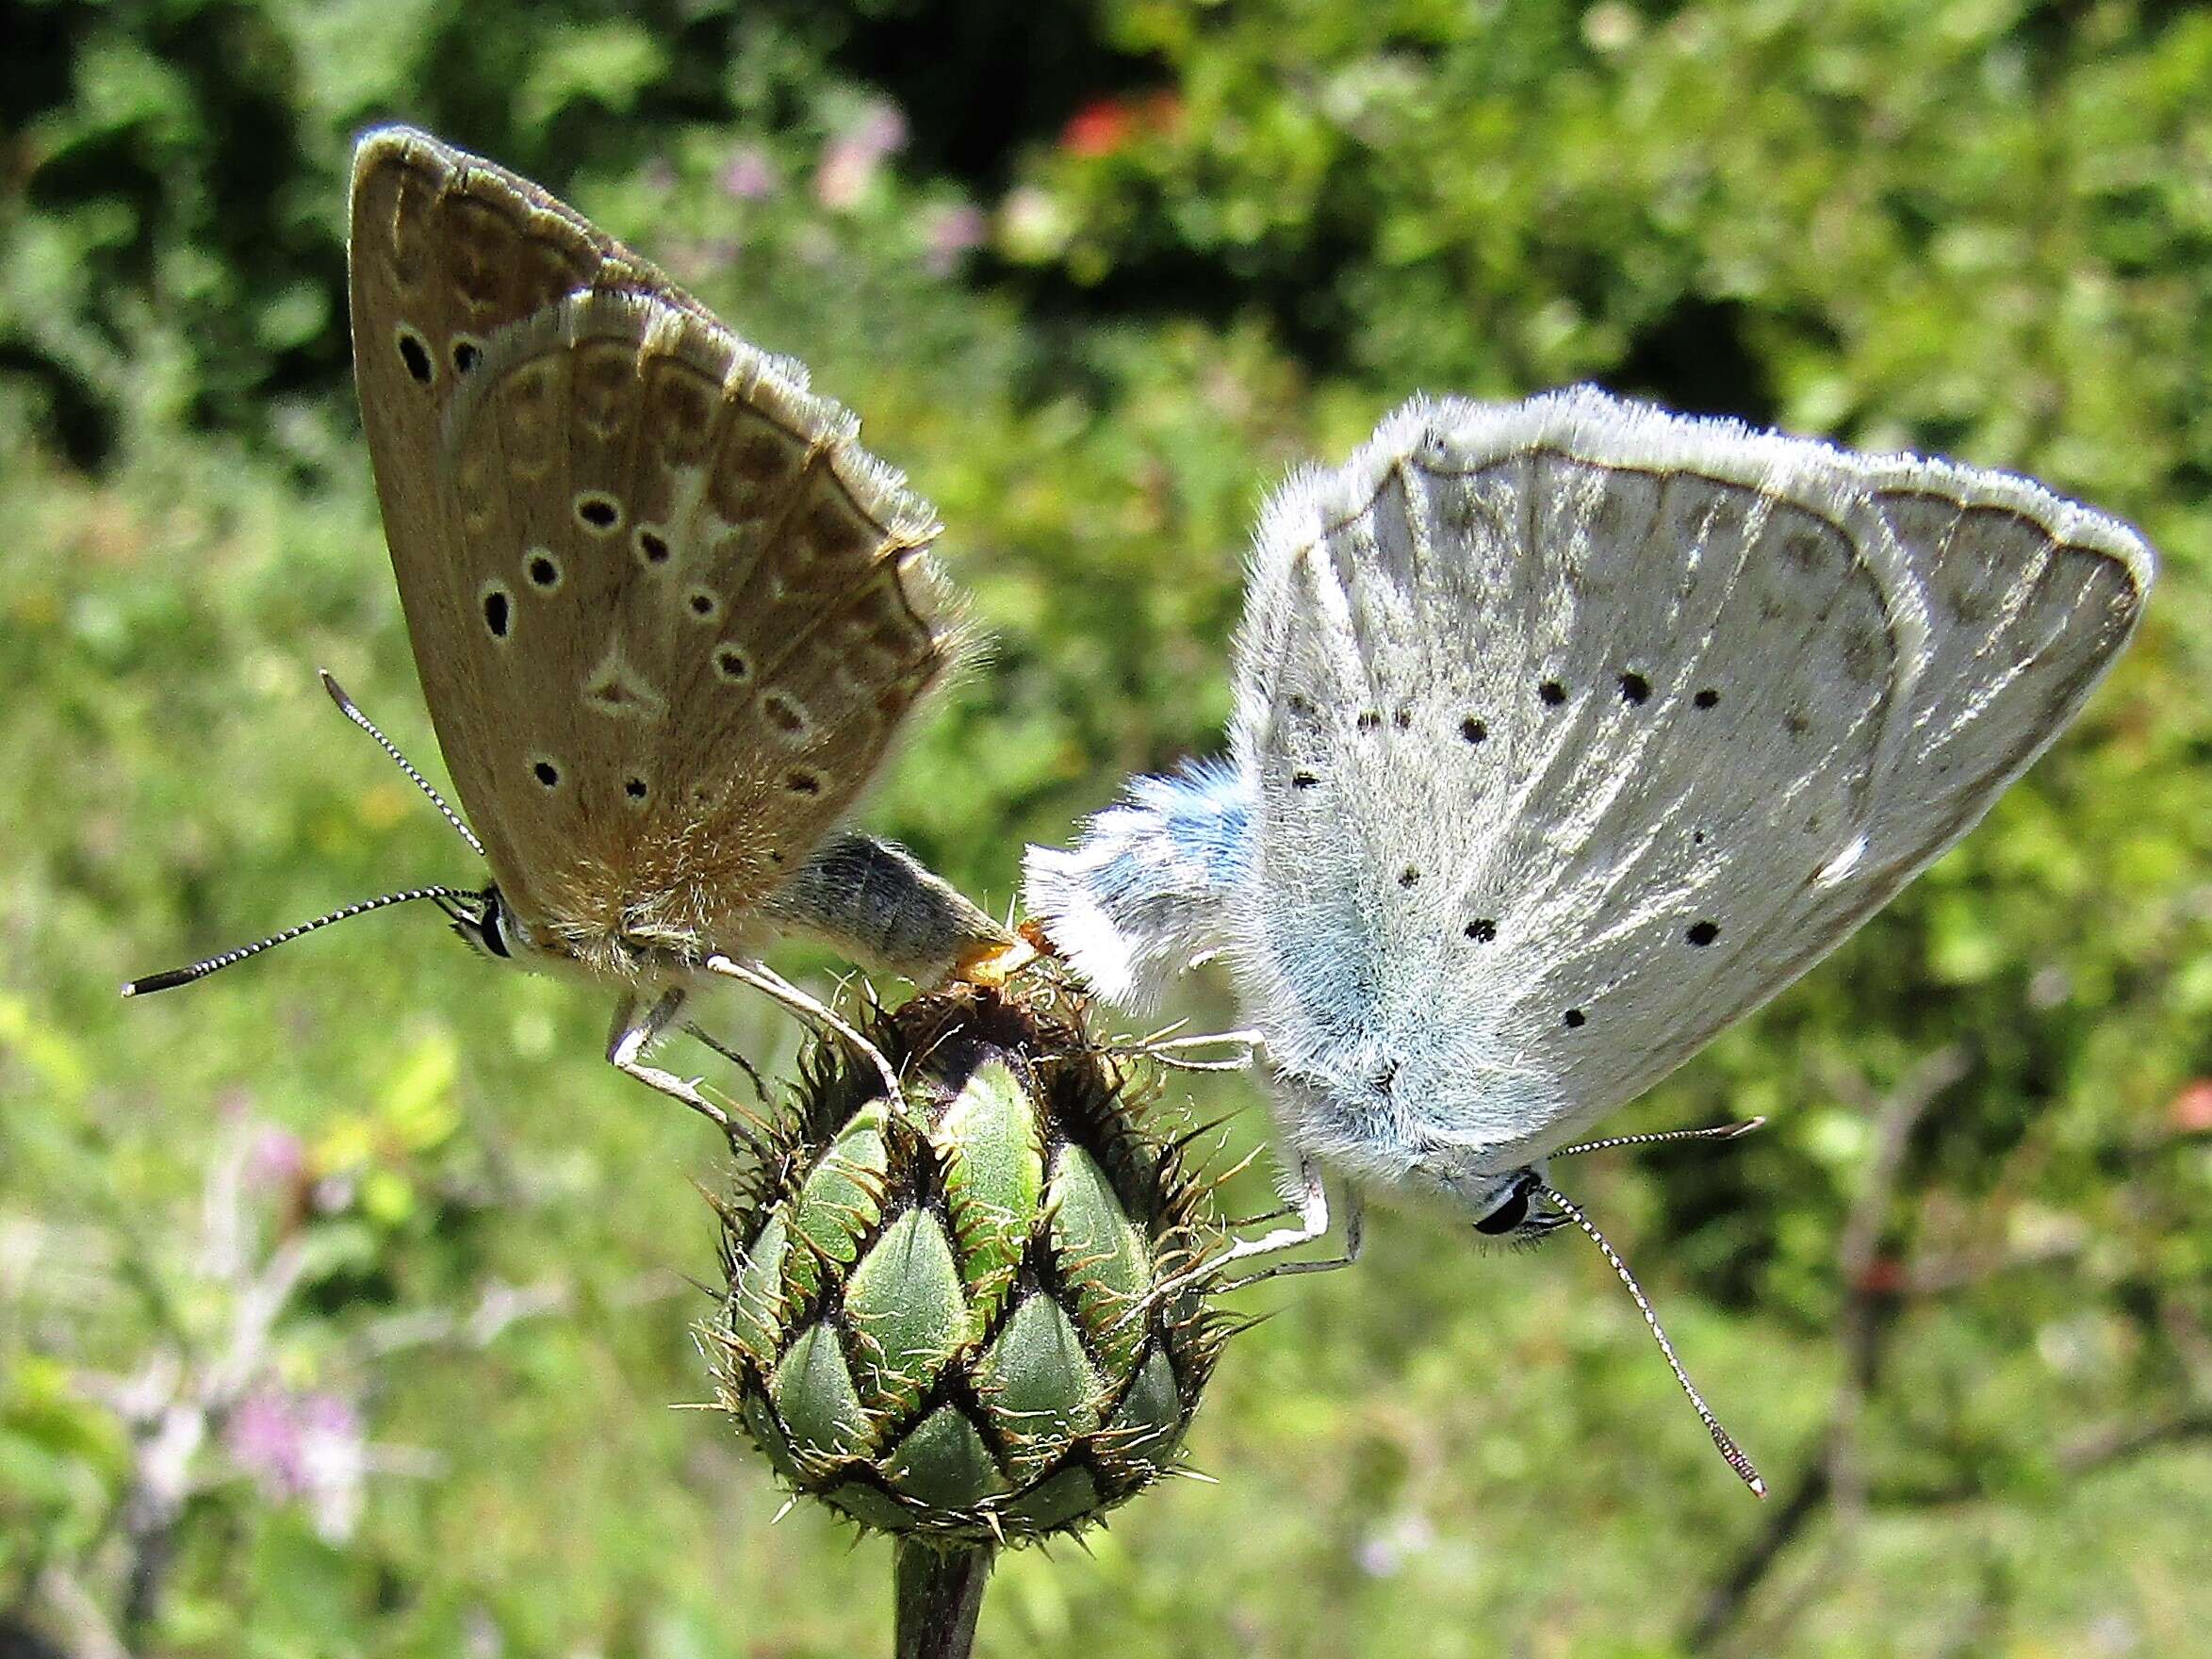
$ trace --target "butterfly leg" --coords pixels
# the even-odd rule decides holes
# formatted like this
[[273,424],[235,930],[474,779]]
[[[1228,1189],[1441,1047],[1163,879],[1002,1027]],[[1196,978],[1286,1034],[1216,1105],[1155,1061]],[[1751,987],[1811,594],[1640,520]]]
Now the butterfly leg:
[[896,1102],[901,1096],[896,1073],[882,1051],[848,1021],[762,963],[743,962],[723,954],[709,955],[704,964],[707,970],[746,983],[803,1018],[834,1031],[874,1065],[885,1085],[887,1098]]
[[[1330,1232],[1331,1217],[1326,1184],[1318,1164],[1302,1154],[1296,1166],[1297,1190],[1289,1194],[1288,1213],[1297,1217],[1293,1224],[1253,1239],[1238,1240],[1210,1263],[1216,1273],[1237,1261],[1265,1257],[1318,1241]],[[1359,1256],[1363,1239],[1363,1208],[1356,1191],[1346,1192],[1343,1222],[1344,1248],[1338,1257],[1282,1263],[1221,1283],[1221,1289],[1235,1289],[1286,1274],[1328,1271],[1349,1265]]]
[[699,1093],[696,1086],[668,1072],[642,1063],[641,1057],[677,1017],[687,994],[680,986],[667,989],[641,1016],[637,1014],[637,997],[626,995],[616,1010],[606,1058],[617,1070],[680,1102],[709,1119],[729,1137],[735,1128],[728,1115]]
[[1332,1271],[1352,1265],[1360,1256],[1364,1236],[1364,1207],[1356,1190],[1346,1193],[1342,1227],[1344,1243],[1341,1254],[1332,1257],[1304,1259],[1277,1263],[1224,1283],[1220,1287],[1223,1291],[1239,1289],[1281,1276]]

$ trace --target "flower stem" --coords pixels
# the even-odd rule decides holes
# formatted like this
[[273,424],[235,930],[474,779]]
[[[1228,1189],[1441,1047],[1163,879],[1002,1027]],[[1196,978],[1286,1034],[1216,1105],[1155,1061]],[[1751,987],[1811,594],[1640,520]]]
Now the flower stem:
[[994,1560],[994,1547],[987,1545],[939,1546],[901,1536],[894,1544],[895,1659],[969,1659],[985,1586]]

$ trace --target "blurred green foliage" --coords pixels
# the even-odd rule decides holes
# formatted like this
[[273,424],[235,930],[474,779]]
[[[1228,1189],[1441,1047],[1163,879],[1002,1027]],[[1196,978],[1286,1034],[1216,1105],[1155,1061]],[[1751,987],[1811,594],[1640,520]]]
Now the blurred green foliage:
[[[1513,395],[1576,379],[1879,447],[1909,444],[2025,470],[2141,522],[2168,561],[2142,638],[2076,729],[1973,836],[1831,962],[1629,1114],[1645,1128],[1773,1110],[1773,1128],[1731,1148],[1576,1170],[1581,1192],[1647,1276],[1691,1366],[1778,1492],[1761,1512],[1713,1459],[1600,1261],[1568,1242],[1526,1260],[1485,1259],[1439,1221],[1381,1217],[1359,1270],[1253,1293],[1275,1317],[1229,1350],[1193,1445],[1213,1476],[1133,1504],[1088,1554],[1009,1557],[985,1613],[983,1651],[1187,1654],[2194,1653],[2212,1622],[2212,13],[2115,0],[1103,0],[1078,8],[893,0],[469,5],[426,0],[9,0],[0,39],[0,751],[8,851],[0,879],[0,1648],[44,1638],[88,1654],[97,1615],[158,1654],[843,1655],[883,1642],[886,1560],[803,1510],[771,1531],[772,1486],[721,1421],[665,1408],[707,1394],[683,1274],[712,1272],[711,1146],[597,1059],[604,1007],[565,985],[489,973],[418,917],[366,921],[191,993],[124,1007],[116,982],[395,884],[474,879],[462,849],[314,689],[323,664],[420,760],[432,755],[369,493],[343,336],[343,169],[360,125],[404,117],[538,177],[670,268],[754,340],[804,357],[937,505],[993,648],[917,737],[869,818],[1003,907],[1024,839],[1057,840],[1124,775],[1217,744],[1241,546],[1265,486],[1304,457],[1338,458],[1414,389]],[[153,1400],[221,1376],[271,1264],[295,1275],[246,1381],[190,1462],[152,1601],[130,1608]],[[350,1524],[244,1432],[303,1422],[317,1401],[356,1413],[369,1452]],[[1883,1106],[1936,1056],[1954,1071],[1886,1170]],[[788,1058],[789,1027],[737,1000],[719,1016],[760,1057]],[[1242,1105],[1225,1157],[1265,1133],[1253,1092],[1204,1080],[1195,1109]]]

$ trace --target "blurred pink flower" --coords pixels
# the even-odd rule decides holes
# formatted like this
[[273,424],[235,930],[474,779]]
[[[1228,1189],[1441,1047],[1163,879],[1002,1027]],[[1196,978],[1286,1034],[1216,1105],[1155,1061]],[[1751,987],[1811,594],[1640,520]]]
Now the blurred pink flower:
[[2173,1098],[2169,1109],[2170,1120],[2176,1130],[2186,1133],[2212,1131],[2212,1078],[2199,1078],[2184,1086]]
[[317,1533],[328,1542],[340,1543],[350,1536],[359,1517],[368,1465],[368,1448],[360,1417],[352,1403],[336,1394],[269,1390],[245,1397],[230,1414],[223,1436],[233,1461],[274,1502],[300,1502],[306,1506]]
[[956,270],[963,256],[987,241],[989,222],[980,209],[972,205],[964,204],[934,209],[924,225],[924,266],[933,276],[947,277]]
[[720,174],[720,186],[726,194],[739,201],[763,201],[777,194],[780,182],[772,159],[763,148],[756,144],[743,144],[732,151]]
[[848,211],[860,202],[886,158],[905,146],[908,135],[907,120],[895,106],[883,99],[868,104],[853,123],[824,145],[814,182],[816,200],[825,207],[836,211]]
[[301,1178],[306,1168],[306,1147],[298,1136],[282,1126],[270,1125],[258,1127],[248,1143],[244,1170],[249,1186],[263,1190],[288,1190]]

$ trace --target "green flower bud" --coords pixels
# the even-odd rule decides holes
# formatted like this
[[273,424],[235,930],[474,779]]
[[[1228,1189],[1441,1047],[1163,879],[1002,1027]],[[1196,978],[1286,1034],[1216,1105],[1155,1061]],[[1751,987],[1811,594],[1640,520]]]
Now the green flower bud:
[[872,1036],[901,1076],[903,1099],[885,1100],[880,1076],[829,1037],[802,1058],[802,1081],[724,1216],[728,1297],[711,1332],[723,1400],[788,1484],[877,1530],[952,1540],[1015,1541],[1079,1528],[1168,1472],[1231,1322],[1205,1304],[1199,1187],[1174,1147],[1151,1130],[1127,1061],[1100,1048],[1066,987],[1036,973],[1001,991],[965,984],[917,997],[877,1022]]

